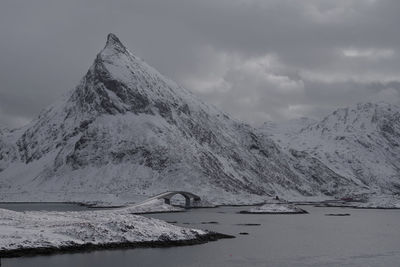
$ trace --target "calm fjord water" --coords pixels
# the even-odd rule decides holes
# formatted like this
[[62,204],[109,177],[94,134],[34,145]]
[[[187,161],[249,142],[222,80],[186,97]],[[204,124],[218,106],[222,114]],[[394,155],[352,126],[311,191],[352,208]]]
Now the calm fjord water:
[[[150,214],[145,216],[153,217],[173,222],[178,225],[189,227],[207,229],[224,233],[235,235],[236,239],[225,239],[200,245],[184,247],[99,251],[84,253],[6,259],[2,259],[2,267],[7,266],[17,267],[48,266],[66,267],[77,266],[96,266],[100,267],[117,266],[161,266],[165,267],[174,266],[400,266],[400,210],[373,210],[326,208],[318,208],[310,206],[302,206],[311,214],[291,215],[268,215],[236,214],[246,207],[222,207],[211,209],[194,209],[184,213]],[[350,213],[352,216],[340,217],[324,216],[329,213]],[[258,226],[247,226],[242,224],[261,224]],[[242,235],[238,233],[248,233],[248,235]]]

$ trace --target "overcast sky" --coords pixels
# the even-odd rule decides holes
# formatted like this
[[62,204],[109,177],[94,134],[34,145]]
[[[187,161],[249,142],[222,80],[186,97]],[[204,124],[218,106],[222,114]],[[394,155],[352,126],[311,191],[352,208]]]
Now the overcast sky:
[[16,128],[36,117],[40,111],[67,91],[73,89],[92,63],[96,55],[105,44],[106,34],[114,32],[132,52],[163,73],[194,92],[202,98],[237,117],[256,125],[268,120],[278,121],[302,116],[321,117],[336,108],[366,101],[384,101],[400,104],[400,0],[328,0],[324,1],[276,0],[115,0],[111,1],[89,0],[70,0],[66,1],[46,0],[0,0],[0,127]]

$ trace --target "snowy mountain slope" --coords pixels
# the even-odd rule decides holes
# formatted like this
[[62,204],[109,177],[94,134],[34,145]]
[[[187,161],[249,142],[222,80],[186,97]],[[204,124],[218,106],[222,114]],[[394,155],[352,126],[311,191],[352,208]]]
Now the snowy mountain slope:
[[[215,203],[249,203],[258,201],[267,195],[318,195],[322,193],[335,194],[340,186],[352,188],[352,182],[332,172],[320,162],[300,166],[300,157],[282,151],[271,139],[246,124],[233,120],[226,114],[202,102],[188,91],[166,78],[128,51],[115,35],[109,34],[105,48],[97,55],[94,62],[77,87],[56,103],[41,113],[38,118],[25,127],[8,134],[2,134],[1,140],[0,163],[1,199],[9,200],[97,201],[111,195],[111,200],[123,199],[132,200],[170,190],[184,190],[191,191]],[[321,189],[321,180],[314,175],[322,173],[329,182]]]
[[[17,160],[17,150],[15,145],[16,139],[17,139],[19,135],[17,131],[10,131],[7,129],[0,129],[0,172],[6,168],[7,168],[10,163],[16,160]],[[2,182],[0,179],[0,183]]]
[[291,126],[290,131],[285,131],[288,127],[271,126],[271,124],[267,124],[264,131],[269,133],[270,137],[277,141],[284,147],[306,152],[320,160],[334,171],[358,184],[371,190],[390,194],[400,192],[400,106],[384,103],[364,103],[353,107],[338,109],[320,121],[303,125],[295,130]]

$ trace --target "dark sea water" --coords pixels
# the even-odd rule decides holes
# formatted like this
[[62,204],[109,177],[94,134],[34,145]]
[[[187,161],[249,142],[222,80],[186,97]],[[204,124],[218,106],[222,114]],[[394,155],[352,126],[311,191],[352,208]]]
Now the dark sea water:
[[66,203],[30,203],[22,202],[20,203],[0,203],[0,208],[3,209],[9,209],[15,211],[77,211],[86,210],[90,209],[88,207],[76,204]]
[[[163,267],[176,266],[400,266],[400,210],[374,210],[327,208],[320,208],[309,206],[302,206],[310,214],[290,215],[265,215],[237,214],[237,212],[249,207],[222,207],[211,209],[196,209],[183,213],[155,214],[145,215],[173,222],[181,226],[206,229],[228,234],[235,235],[236,239],[225,239],[205,244],[185,247],[161,248],[149,248],[125,250],[98,251],[94,252],[6,259],[2,259],[2,266],[23,267],[42,266],[71,267],[96,266],[101,267],[118,266],[159,266]],[[352,215],[343,217],[324,216],[329,213],[349,213]],[[242,224],[261,224],[258,226],[247,226]],[[53,210],[51,207],[41,207],[41,209]],[[60,210],[66,210],[68,206],[61,206]],[[242,235],[238,233],[248,233],[248,235]]]

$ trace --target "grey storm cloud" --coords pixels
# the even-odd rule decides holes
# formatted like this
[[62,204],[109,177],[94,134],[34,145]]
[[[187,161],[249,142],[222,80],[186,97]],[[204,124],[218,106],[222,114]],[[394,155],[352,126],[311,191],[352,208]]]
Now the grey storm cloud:
[[37,116],[40,111],[78,83],[104,44],[106,35],[110,32],[116,33],[129,49],[161,72],[194,92],[202,98],[240,119],[256,124],[269,120],[282,120],[304,116],[319,117],[338,107],[369,101],[387,101],[400,104],[400,37],[398,33],[400,1],[372,0],[308,0],[301,1],[279,0],[206,0],[199,1],[179,0],[121,0],[107,1],[1,0],[0,8],[0,126],[10,128],[20,126]]

